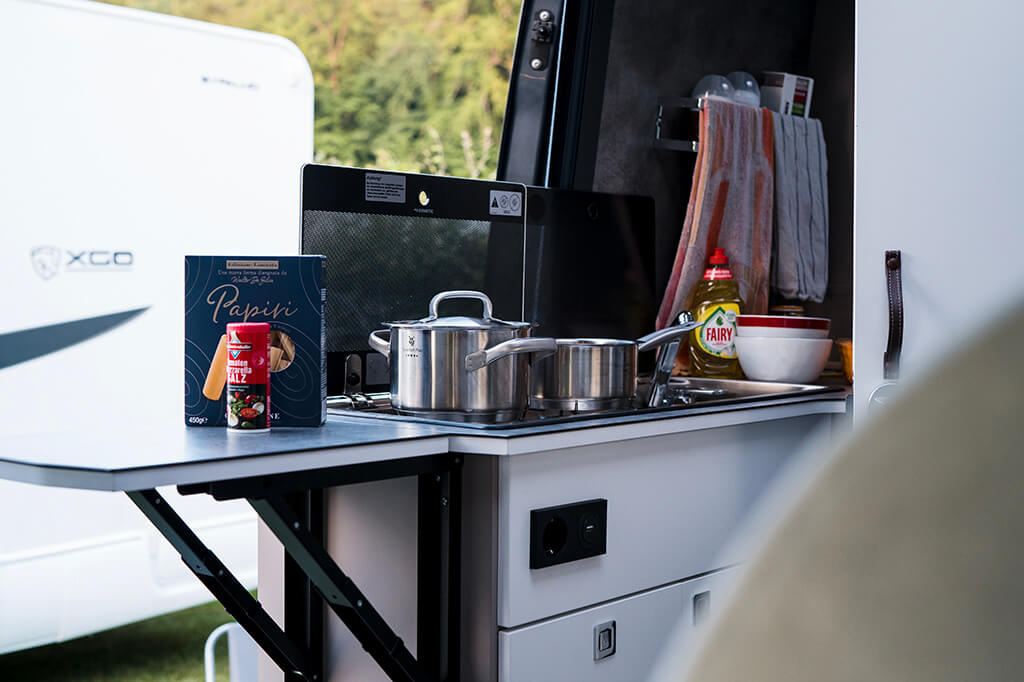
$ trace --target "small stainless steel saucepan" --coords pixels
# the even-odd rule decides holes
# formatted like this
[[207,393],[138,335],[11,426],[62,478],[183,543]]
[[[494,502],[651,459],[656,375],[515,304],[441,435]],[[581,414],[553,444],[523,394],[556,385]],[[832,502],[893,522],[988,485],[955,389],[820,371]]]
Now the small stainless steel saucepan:
[[[583,411],[617,409],[625,409],[635,404],[637,389],[637,352],[655,349],[667,344],[678,345],[678,341],[701,323],[690,321],[654,332],[634,341],[617,339],[587,338],[553,339],[556,349],[553,355],[535,360],[531,373],[529,405],[533,409]],[[479,368],[521,351],[514,342],[499,344],[467,356],[466,365],[469,370]]]

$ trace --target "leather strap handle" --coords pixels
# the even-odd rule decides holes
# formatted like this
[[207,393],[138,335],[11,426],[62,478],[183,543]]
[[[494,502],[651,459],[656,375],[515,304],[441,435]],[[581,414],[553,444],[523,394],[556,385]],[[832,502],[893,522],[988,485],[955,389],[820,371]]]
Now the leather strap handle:
[[901,266],[901,250],[890,250],[885,252],[885,266],[887,286],[889,316],[888,339],[883,361],[883,379],[894,380],[899,378],[901,354],[902,350],[904,322],[904,309],[902,289]]

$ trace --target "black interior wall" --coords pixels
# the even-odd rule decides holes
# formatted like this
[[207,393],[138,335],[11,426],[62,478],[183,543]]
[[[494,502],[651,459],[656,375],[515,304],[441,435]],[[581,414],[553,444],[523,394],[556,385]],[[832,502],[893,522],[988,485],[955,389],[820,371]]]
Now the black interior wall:
[[[825,303],[834,319],[835,335],[848,334],[852,285],[852,130],[853,2],[822,2],[820,12],[816,0],[755,0],[742,2],[651,0],[640,2],[617,2],[613,21],[593,185],[594,191],[653,195],[655,199],[659,292],[668,278],[685,215],[695,154],[657,149],[652,144],[658,96],[688,96],[699,79],[706,74],[744,70],[759,78],[765,70],[788,71],[816,78],[811,113],[823,121],[829,157],[831,214],[830,300]],[[846,297],[846,310],[834,309],[841,295]]]
[[816,10],[808,63],[808,75],[816,79],[810,113],[822,121],[829,164],[828,178],[830,233],[829,281],[825,299],[821,304],[804,303],[808,314],[832,317],[832,338],[852,338],[853,272],[853,119],[854,55],[854,4],[852,0],[841,2],[820,1]]

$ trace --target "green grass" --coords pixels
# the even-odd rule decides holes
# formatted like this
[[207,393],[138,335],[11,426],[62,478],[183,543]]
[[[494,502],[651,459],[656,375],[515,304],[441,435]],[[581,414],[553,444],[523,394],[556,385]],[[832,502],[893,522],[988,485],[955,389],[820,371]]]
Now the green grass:
[[[204,682],[203,649],[206,638],[215,627],[232,620],[220,604],[214,602],[62,643],[0,655],[0,679],[4,682]],[[226,637],[221,637],[216,648],[218,682],[228,679]]]

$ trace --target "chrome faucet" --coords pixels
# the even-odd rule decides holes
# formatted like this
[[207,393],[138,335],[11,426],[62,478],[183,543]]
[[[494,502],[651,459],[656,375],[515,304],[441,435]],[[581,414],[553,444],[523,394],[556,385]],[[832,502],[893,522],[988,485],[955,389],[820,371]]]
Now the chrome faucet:
[[[652,378],[646,403],[646,407],[656,407],[662,405],[665,400],[668,385],[675,364],[675,360],[680,343],[680,339],[675,339],[659,347],[657,354],[654,374]],[[695,322],[693,315],[688,311],[683,311],[678,315],[676,326],[683,326],[690,330],[700,327],[703,323]]]

